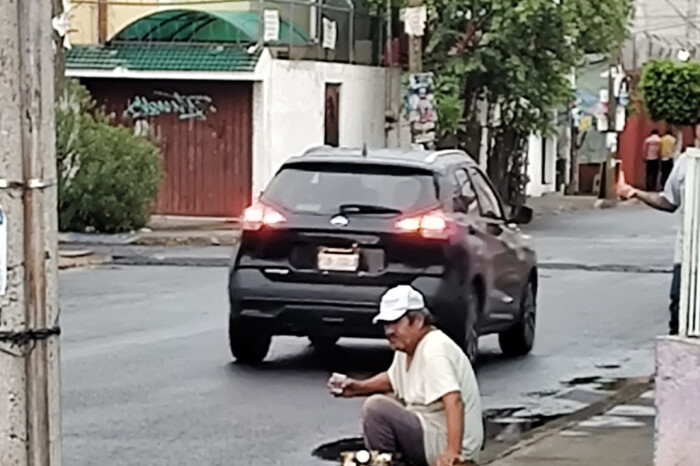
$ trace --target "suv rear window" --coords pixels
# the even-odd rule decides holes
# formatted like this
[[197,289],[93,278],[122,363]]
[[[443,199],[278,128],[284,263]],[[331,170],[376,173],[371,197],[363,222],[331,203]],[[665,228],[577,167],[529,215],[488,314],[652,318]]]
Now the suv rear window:
[[331,215],[338,212],[341,205],[355,204],[379,206],[403,212],[412,212],[434,207],[438,202],[437,188],[434,177],[430,172],[400,167],[392,167],[352,164],[303,164],[285,168],[277,174],[264,193],[263,198],[291,212],[324,215]]

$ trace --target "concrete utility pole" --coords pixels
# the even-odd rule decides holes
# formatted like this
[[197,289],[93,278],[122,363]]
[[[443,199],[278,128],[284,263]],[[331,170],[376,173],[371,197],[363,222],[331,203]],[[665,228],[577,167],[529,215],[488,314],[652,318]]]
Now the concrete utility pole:
[[59,466],[61,457],[57,269],[57,217],[54,115],[54,58],[51,2],[32,0],[0,0],[0,131],[0,204],[7,227],[7,290],[0,300],[0,466]]
[[[423,71],[422,42],[422,37],[411,35],[409,38],[409,61],[408,65],[410,73],[419,73]],[[423,6],[422,0],[409,0],[408,3],[409,8],[414,7],[419,7]]]

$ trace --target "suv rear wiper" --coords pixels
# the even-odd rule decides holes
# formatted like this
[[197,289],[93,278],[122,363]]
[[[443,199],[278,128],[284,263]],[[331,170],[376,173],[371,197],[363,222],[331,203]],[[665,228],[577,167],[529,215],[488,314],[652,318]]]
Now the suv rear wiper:
[[344,204],[339,207],[339,212],[342,214],[400,214],[403,212],[398,209],[379,205],[359,204]]

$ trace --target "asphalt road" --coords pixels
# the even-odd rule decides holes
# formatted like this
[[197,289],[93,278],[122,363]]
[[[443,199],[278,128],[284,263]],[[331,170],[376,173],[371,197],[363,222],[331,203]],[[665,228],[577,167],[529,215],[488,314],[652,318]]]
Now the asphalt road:
[[[319,444],[359,434],[359,401],[337,401],[326,395],[324,383],[332,370],[363,376],[386,368],[392,356],[381,342],[343,341],[337,351],[320,355],[302,339],[280,338],[274,344],[267,364],[254,370],[231,363],[226,340],[226,272],[223,268],[116,266],[67,271],[61,274],[63,349],[64,464],[68,466],[118,465],[316,465],[310,454]],[[541,219],[529,229],[545,266],[541,273],[538,341],[532,355],[519,361],[501,358],[494,338],[482,339],[479,377],[485,408],[520,406],[555,410],[568,403],[556,396],[568,390],[560,382],[571,378],[598,375],[613,377],[649,375],[653,372],[653,337],[665,332],[669,277],[653,269],[669,266],[673,247],[674,217],[641,209],[626,208]]]

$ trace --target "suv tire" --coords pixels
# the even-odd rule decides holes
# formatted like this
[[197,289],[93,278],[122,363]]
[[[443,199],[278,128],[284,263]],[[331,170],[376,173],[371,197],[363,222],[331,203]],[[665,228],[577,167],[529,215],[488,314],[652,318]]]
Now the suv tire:
[[255,365],[259,364],[264,360],[268,353],[271,345],[271,335],[258,325],[241,319],[230,317],[229,322],[229,339],[230,349],[233,356],[239,363],[246,365]]
[[473,285],[468,288],[465,309],[465,329],[463,346],[463,350],[474,368],[478,359],[478,343],[479,337],[477,329],[477,322],[481,304],[479,296],[476,291]]
[[536,329],[536,300],[534,283],[529,281],[525,290],[522,295],[520,305],[521,317],[519,322],[512,328],[499,334],[499,344],[504,354],[508,356],[524,356],[530,353],[534,345]]

